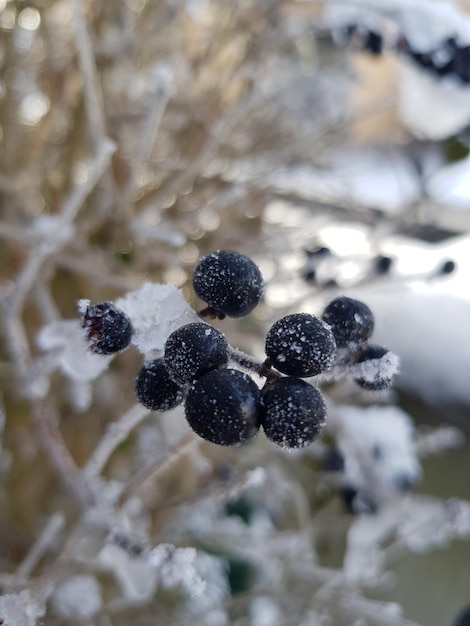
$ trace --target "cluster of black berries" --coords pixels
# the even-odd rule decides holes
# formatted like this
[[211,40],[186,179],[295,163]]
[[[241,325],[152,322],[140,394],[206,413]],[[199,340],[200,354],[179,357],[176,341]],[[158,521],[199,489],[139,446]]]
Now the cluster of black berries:
[[[189,425],[200,437],[220,445],[238,445],[254,437],[261,426],[269,440],[285,448],[301,448],[314,442],[326,420],[326,404],[319,390],[305,379],[327,372],[337,361],[338,348],[350,354],[348,363],[356,368],[355,383],[370,389],[382,389],[392,381],[381,373],[380,362],[387,350],[367,343],[374,326],[374,317],[366,304],[350,298],[342,297],[334,300],[326,307],[322,319],[307,313],[297,313],[285,316],[274,323],[265,337],[266,361],[262,363],[230,347],[223,333],[204,321],[189,323],[172,332],[165,343],[163,356],[145,363],[136,377],[135,390],[138,400],[150,410],[166,411],[184,402],[185,415]],[[194,272],[193,284],[196,294],[208,304],[199,315],[221,319],[228,316],[237,318],[248,314],[260,302],[264,285],[260,270],[248,257],[233,251],[216,251],[201,258]],[[123,350],[130,343],[132,327],[128,316],[111,303],[105,302],[86,309],[83,321],[90,348],[101,355]],[[239,366],[267,379],[261,390],[250,374],[232,365]],[[367,363],[373,374],[362,375],[361,363]]]
[[[465,84],[470,84],[470,45],[460,44],[454,36],[445,38],[435,49],[426,52],[415,50],[405,36],[401,35],[392,43],[391,48],[407,57],[424,70],[438,77],[453,76]],[[375,56],[379,56],[383,53],[385,45],[384,38],[379,29],[372,29],[358,25],[352,24],[345,27],[342,39],[353,42],[359,47]]]
[[400,50],[405,53],[418,65],[438,77],[443,77],[451,75],[459,79],[462,83],[466,84],[470,83],[470,45],[459,45],[454,37],[449,37],[443,41],[441,45],[438,49],[428,52],[420,52],[412,49],[409,43],[405,41],[401,41]]

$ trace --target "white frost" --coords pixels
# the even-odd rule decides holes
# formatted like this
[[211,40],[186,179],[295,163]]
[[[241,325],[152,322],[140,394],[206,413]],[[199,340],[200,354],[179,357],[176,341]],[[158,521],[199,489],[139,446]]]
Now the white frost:
[[62,618],[80,620],[90,619],[93,615],[99,611],[102,605],[100,587],[95,578],[88,575],[77,575],[70,578],[58,586],[55,590],[51,598],[52,607],[56,615]]
[[187,323],[200,321],[198,315],[189,305],[184,298],[182,292],[174,285],[145,282],[140,288],[115,301],[116,305],[127,313],[131,320],[134,330],[132,342],[146,357],[151,358],[158,354],[162,353],[167,338],[174,330]]

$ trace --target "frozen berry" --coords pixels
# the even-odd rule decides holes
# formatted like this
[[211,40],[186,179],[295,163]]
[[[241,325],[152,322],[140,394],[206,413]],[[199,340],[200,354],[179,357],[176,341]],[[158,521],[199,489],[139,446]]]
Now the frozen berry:
[[365,342],[372,334],[374,327],[374,317],[372,312],[366,304],[358,300],[346,296],[342,296],[335,299],[328,304],[323,313],[323,320],[330,326],[336,341],[337,347],[342,348],[352,345],[359,345]]
[[164,353],[165,364],[171,377],[180,384],[190,383],[196,378],[214,369],[224,367],[228,360],[228,345],[224,335],[217,329],[203,322],[194,322],[181,327],[172,333],[168,338],[165,344]]
[[186,418],[190,426],[199,436],[208,441],[221,445],[237,445],[255,436],[259,428],[259,388],[249,375],[235,369],[223,369],[211,371],[195,381],[189,390],[185,403],[185,410]]
[[362,388],[374,391],[382,390],[388,388],[392,384],[393,378],[398,370],[398,358],[394,353],[383,347],[378,345],[370,345],[365,349],[360,352],[356,363],[354,367],[355,373],[354,378],[354,382]]
[[328,326],[314,315],[303,313],[297,313],[288,315],[275,322],[267,333],[265,347],[267,355],[273,366],[281,372],[291,376],[307,377],[316,375],[329,369],[334,361],[336,349],[334,336]]
[[453,623],[453,626],[470,626],[470,605],[467,605],[459,614],[456,619]]
[[447,275],[453,273],[456,269],[457,266],[454,260],[449,259],[449,260],[444,261],[438,269],[438,274],[445,275]]
[[312,443],[319,434],[326,420],[326,405],[320,392],[315,387],[303,380],[293,377],[282,377],[266,385],[265,389],[262,394],[260,406],[261,424],[268,439],[285,448],[302,448]]
[[225,316],[237,318],[245,316],[253,310],[259,302],[263,293],[264,283],[261,273],[256,264],[243,254],[231,251],[219,250],[202,257],[197,264],[193,278],[193,286],[197,296],[208,304],[208,312],[217,316],[221,319]]
[[381,55],[383,51],[383,36],[379,33],[375,31],[368,31],[363,44],[364,50],[366,50],[377,56]]
[[373,259],[373,263],[376,274],[383,275],[389,273],[393,265],[393,258],[383,255],[379,255]]
[[111,302],[102,302],[92,306],[88,306],[84,314],[82,326],[85,330],[89,347],[95,354],[107,355],[115,353],[125,349],[130,343],[133,331],[131,322],[126,313],[117,307]]
[[161,411],[167,411],[181,403],[183,399],[183,388],[170,378],[170,376],[162,358],[159,358],[145,363],[137,375],[135,383],[135,393],[140,403],[150,410]]

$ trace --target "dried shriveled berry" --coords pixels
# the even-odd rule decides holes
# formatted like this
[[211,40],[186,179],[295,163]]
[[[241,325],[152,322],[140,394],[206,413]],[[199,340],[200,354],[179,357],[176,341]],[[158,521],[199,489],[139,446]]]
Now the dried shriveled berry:
[[209,312],[221,318],[225,316],[237,318],[245,316],[253,310],[259,302],[263,293],[264,281],[258,266],[246,256],[238,252],[222,250],[218,250],[202,257],[196,266],[193,277],[193,286],[198,297],[208,304]]
[[111,302],[102,302],[92,306],[88,306],[84,314],[82,326],[85,330],[88,343],[90,350],[97,354],[106,355],[112,354],[118,352],[127,348],[130,343],[133,331],[131,322],[126,313],[117,307]]
[[183,326],[171,333],[166,342],[164,352],[164,360],[170,376],[177,382],[183,384],[192,382],[196,378],[214,369],[224,367],[228,361],[228,345],[224,335],[217,329],[203,322],[194,322]]
[[268,384],[262,394],[260,405],[261,423],[266,436],[275,443],[285,448],[302,448],[312,443],[319,434],[326,420],[326,404],[321,394],[316,387],[300,379],[293,377],[282,377]]
[[185,414],[189,425],[199,436],[208,441],[221,445],[238,445],[255,436],[259,428],[259,388],[249,375],[235,369],[222,369],[209,372],[194,382],[189,391],[185,403]]
[[165,411],[175,407],[183,401],[183,388],[170,378],[168,371],[162,358],[146,362],[137,375],[135,382],[135,393],[140,403],[150,410]]
[[307,377],[316,375],[330,368],[334,360],[336,352],[336,346],[334,337],[328,326],[314,315],[303,313],[297,313],[286,316],[275,322],[267,333],[265,347],[266,353],[274,367],[280,371],[290,376]]
[[346,296],[342,296],[335,299],[328,304],[323,313],[323,320],[330,326],[335,338],[337,346],[341,348],[360,345],[366,341],[372,334],[374,327],[374,315],[368,306],[364,303],[358,300]]

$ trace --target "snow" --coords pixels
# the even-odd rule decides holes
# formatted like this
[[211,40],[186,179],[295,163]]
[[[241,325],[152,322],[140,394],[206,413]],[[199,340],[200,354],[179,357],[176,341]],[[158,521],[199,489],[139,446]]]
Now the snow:
[[45,611],[44,607],[39,604],[38,600],[30,590],[24,590],[18,593],[8,594],[0,597],[0,615],[3,620],[4,626],[35,626],[38,619],[44,615]]
[[337,448],[344,458],[344,483],[358,490],[358,499],[373,503],[377,508],[401,496],[403,484],[412,484],[420,478],[421,472],[414,439],[414,428],[412,420],[404,411],[394,406],[352,407],[354,406],[336,406],[330,410],[328,427],[335,437]]
[[88,348],[84,333],[79,320],[62,320],[52,322],[41,329],[37,336],[37,344],[40,349],[54,354],[57,366],[66,376],[81,382],[88,382],[97,378],[103,371],[107,369],[112,357],[93,354]]
[[432,404],[451,404],[470,405],[470,387],[468,383],[468,373],[470,369],[470,336],[468,321],[470,317],[470,298],[468,290],[468,277],[470,270],[470,258],[468,252],[470,245],[470,237],[464,236],[446,243],[433,245],[396,239],[390,242],[389,248],[400,260],[401,266],[413,276],[413,270],[426,267],[428,272],[441,263],[444,258],[456,260],[457,270],[449,276],[407,281],[405,271],[401,274],[403,278],[392,279],[381,286],[367,286],[355,291],[355,295],[370,306],[376,318],[374,340],[385,345],[400,357],[400,372],[396,380],[397,386],[420,396]]
[[406,61],[401,61],[400,67],[399,114],[404,123],[419,137],[434,140],[441,140],[457,133],[470,123],[470,86],[465,86],[452,77],[444,79],[438,78]]
[[76,575],[61,583],[55,590],[51,598],[52,607],[56,615],[63,619],[82,620],[86,620],[92,618],[94,614],[98,612],[102,606],[100,586],[94,577],[89,575]]
[[182,292],[174,285],[145,282],[141,287],[129,293],[124,297],[115,301],[116,305],[127,313],[131,319],[134,330],[132,342],[140,352],[150,359],[162,354],[166,340],[171,333],[181,326],[191,322],[201,321],[197,314],[189,305],[184,298]]

